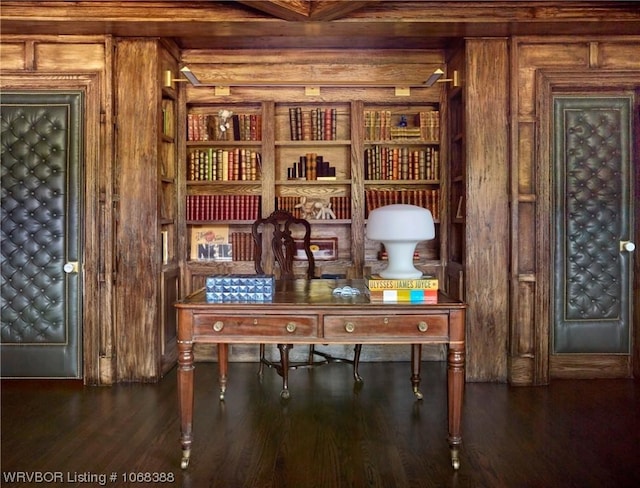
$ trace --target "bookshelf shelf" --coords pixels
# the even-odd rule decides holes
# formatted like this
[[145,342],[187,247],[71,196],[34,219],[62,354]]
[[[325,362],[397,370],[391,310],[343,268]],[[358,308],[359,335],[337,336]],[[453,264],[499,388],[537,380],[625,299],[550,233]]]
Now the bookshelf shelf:
[[368,140],[364,142],[365,147],[378,145],[397,146],[439,146],[439,141],[432,140],[412,139],[394,139],[390,140],[376,140],[374,141]]
[[228,219],[218,219],[214,220],[185,220],[188,225],[202,226],[209,225],[222,225],[235,226],[240,225],[249,226],[253,223],[255,219],[248,220]]
[[331,186],[340,185],[338,186],[351,185],[353,180],[348,180],[276,180],[274,184],[281,186],[291,186],[295,187],[306,186]]
[[262,185],[260,180],[189,180],[185,183],[189,186],[198,187],[236,187],[241,188],[254,187],[258,188]]
[[351,140],[302,140],[298,141],[284,140],[275,141],[275,146],[302,147],[322,147],[345,146],[351,146]]
[[187,141],[186,144],[188,148],[197,147],[202,147],[206,148],[213,147],[254,147],[259,148],[261,145],[261,141],[246,141],[242,140],[240,141],[218,140],[207,140],[203,141]]
[[439,185],[441,180],[392,180],[384,179],[386,180],[379,179],[381,180],[365,180],[364,183],[367,186],[374,186],[378,187],[383,186],[414,186],[435,185]]

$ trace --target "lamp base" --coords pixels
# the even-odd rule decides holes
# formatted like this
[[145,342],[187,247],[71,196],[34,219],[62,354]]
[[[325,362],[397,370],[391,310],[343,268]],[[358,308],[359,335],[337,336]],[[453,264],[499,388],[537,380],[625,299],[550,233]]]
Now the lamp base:
[[417,242],[384,242],[388,257],[388,267],[378,273],[381,278],[388,279],[416,279],[422,277],[423,273],[414,266],[413,261],[413,257]]

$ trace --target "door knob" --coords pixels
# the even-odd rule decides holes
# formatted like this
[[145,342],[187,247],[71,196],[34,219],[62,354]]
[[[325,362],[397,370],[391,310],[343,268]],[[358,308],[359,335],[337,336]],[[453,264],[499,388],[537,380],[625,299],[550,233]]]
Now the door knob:
[[69,262],[65,263],[63,267],[63,271],[68,274],[73,273],[78,273],[79,263],[76,261],[73,262]]
[[621,241],[620,244],[620,251],[634,252],[632,251],[634,251],[636,247],[634,243],[630,241]]

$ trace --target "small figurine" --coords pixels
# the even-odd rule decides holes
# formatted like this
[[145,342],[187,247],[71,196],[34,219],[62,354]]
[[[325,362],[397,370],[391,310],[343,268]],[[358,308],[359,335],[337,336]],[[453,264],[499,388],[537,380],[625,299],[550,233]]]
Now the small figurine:
[[398,123],[397,126],[402,128],[406,128],[408,125],[407,119],[405,115],[401,115]]
[[336,219],[335,213],[331,210],[331,203],[327,203],[318,201],[314,203],[315,213],[315,219]]
[[301,218],[308,220],[315,218],[314,207],[314,202],[307,202],[307,198],[304,196],[302,196],[299,203],[295,205],[295,208],[300,210],[301,214]]

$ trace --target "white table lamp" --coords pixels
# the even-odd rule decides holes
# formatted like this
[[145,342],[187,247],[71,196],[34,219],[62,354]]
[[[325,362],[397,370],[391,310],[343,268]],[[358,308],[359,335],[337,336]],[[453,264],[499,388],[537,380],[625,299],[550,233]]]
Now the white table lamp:
[[416,246],[420,241],[429,240],[435,238],[435,228],[432,213],[427,209],[409,204],[395,204],[376,208],[369,213],[366,230],[367,239],[384,243],[388,258],[388,267],[379,273],[380,277],[387,279],[413,279],[422,277],[422,272],[414,266],[413,259]]

